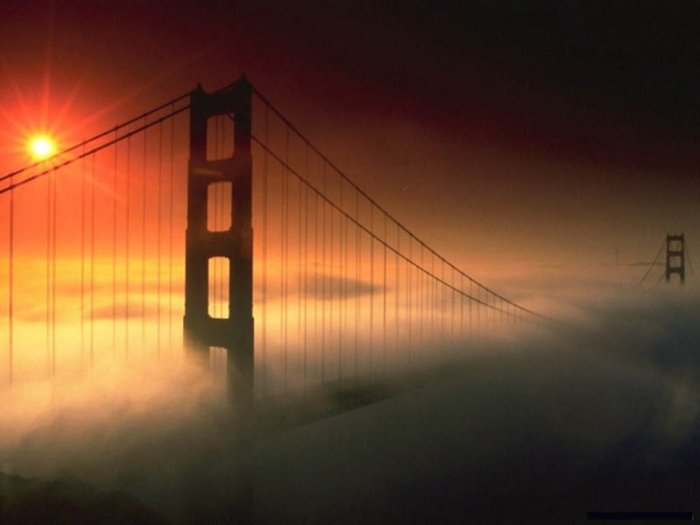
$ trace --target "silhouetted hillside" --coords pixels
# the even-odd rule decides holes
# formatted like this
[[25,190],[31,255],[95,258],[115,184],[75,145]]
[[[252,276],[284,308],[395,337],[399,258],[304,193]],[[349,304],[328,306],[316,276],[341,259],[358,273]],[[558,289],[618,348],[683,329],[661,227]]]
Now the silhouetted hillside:
[[0,524],[76,524],[80,523],[101,524],[167,524],[165,519],[133,498],[121,492],[109,493],[101,492],[82,482],[70,479],[63,479],[52,481],[9,475],[0,473]]

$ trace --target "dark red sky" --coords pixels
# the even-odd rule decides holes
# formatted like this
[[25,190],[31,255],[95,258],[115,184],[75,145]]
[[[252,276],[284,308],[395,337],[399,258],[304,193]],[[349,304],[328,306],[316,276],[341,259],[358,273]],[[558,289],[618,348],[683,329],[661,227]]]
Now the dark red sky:
[[[511,2],[332,2],[230,2],[3,1],[0,5],[0,105],[4,110],[2,139],[4,153],[17,143],[11,132],[21,120],[41,121],[42,93],[49,91],[47,121],[55,124],[62,107],[66,110],[62,121],[76,139],[192,88],[199,80],[208,90],[227,84],[243,72],[332,158],[391,211],[453,259],[465,262],[512,257],[537,261],[611,262],[616,245],[624,260],[651,259],[665,231],[685,231],[690,241],[699,234],[698,181],[700,123],[699,10],[694,2],[641,2],[616,4],[581,2],[528,2],[527,8]],[[14,168],[22,159],[3,153],[3,172]],[[22,112],[20,98],[32,107]],[[87,126],[75,128],[90,116]]]

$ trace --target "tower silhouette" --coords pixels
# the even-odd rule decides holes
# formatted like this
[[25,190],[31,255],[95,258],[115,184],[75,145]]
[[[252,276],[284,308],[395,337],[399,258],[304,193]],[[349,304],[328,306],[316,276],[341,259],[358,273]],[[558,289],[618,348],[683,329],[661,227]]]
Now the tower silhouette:
[[[188,169],[184,331],[187,350],[200,356],[207,356],[214,348],[225,349],[228,387],[231,399],[238,405],[247,406],[252,402],[254,370],[254,322],[252,312],[252,252],[253,234],[251,225],[252,199],[251,118],[251,87],[244,76],[232,88],[208,94],[200,86],[191,94],[190,155]],[[229,264],[228,301],[228,318],[213,318],[208,312],[209,290],[209,259],[222,256]],[[233,142],[233,154],[227,159],[207,160],[207,119],[220,115],[231,115],[234,123]],[[209,231],[207,222],[208,190],[210,185],[226,183],[231,192],[230,227],[223,231]]]
[[681,283],[684,283],[685,277],[685,247],[684,234],[667,234],[666,241],[666,256],[665,277],[667,282],[669,282],[672,274],[678,274],[680,278]]

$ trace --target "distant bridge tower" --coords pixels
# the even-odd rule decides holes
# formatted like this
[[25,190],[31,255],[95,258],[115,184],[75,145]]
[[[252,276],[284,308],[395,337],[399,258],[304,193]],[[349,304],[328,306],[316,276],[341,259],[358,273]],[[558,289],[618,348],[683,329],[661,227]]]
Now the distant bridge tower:
[[[190,155],[188,169],[184,331],[186,349],[205,358],[213,351],[225,351],[229,395],[236,404],[247,406],[252,402],[254,370],[254,322],[252,312],[252,258],[253,234],[251,225],[252,205],[251,110],[251,85],[243,77],[230,89],[208,94],[200,86],[191,94]],[[214,257],[223,257],[229,265],[228,299],[228,318],[215,318],[209,315],[209,260]],[[207,161],[207,119],[220,115],[232,115],[234,125],[232,157]],[[208,212],[210,186],[225,183],[222,187],[231,192],[230,227],[223,231],[209,231],[207,222]]]
[[668,234],[666,238],[666,258],[665,277],[667,282],[670,281],[672,274],[678,274],[680,278],[681,283],[684,283],[685,277],[685,248],[684,235],[682,234],[676,235]]

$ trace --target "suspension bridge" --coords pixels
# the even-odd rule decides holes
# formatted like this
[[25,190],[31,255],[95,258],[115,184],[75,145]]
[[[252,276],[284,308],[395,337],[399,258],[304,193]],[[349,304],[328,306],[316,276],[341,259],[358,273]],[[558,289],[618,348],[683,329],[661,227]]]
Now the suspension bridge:
[[547,321],[543,316],[501,295],[450,262],[356,184],[244,77],[229,86],[207,94],[201,86],[61,151],[55,155],[0,177],[0,334],[0,380],[9,386],[24,381],[77,376],[106,358],[133,365],[198,355],[238,403],[308,393],[325,385],[379,380],[395,373],[447,362],[492,339],[515,340],[527,327]]

